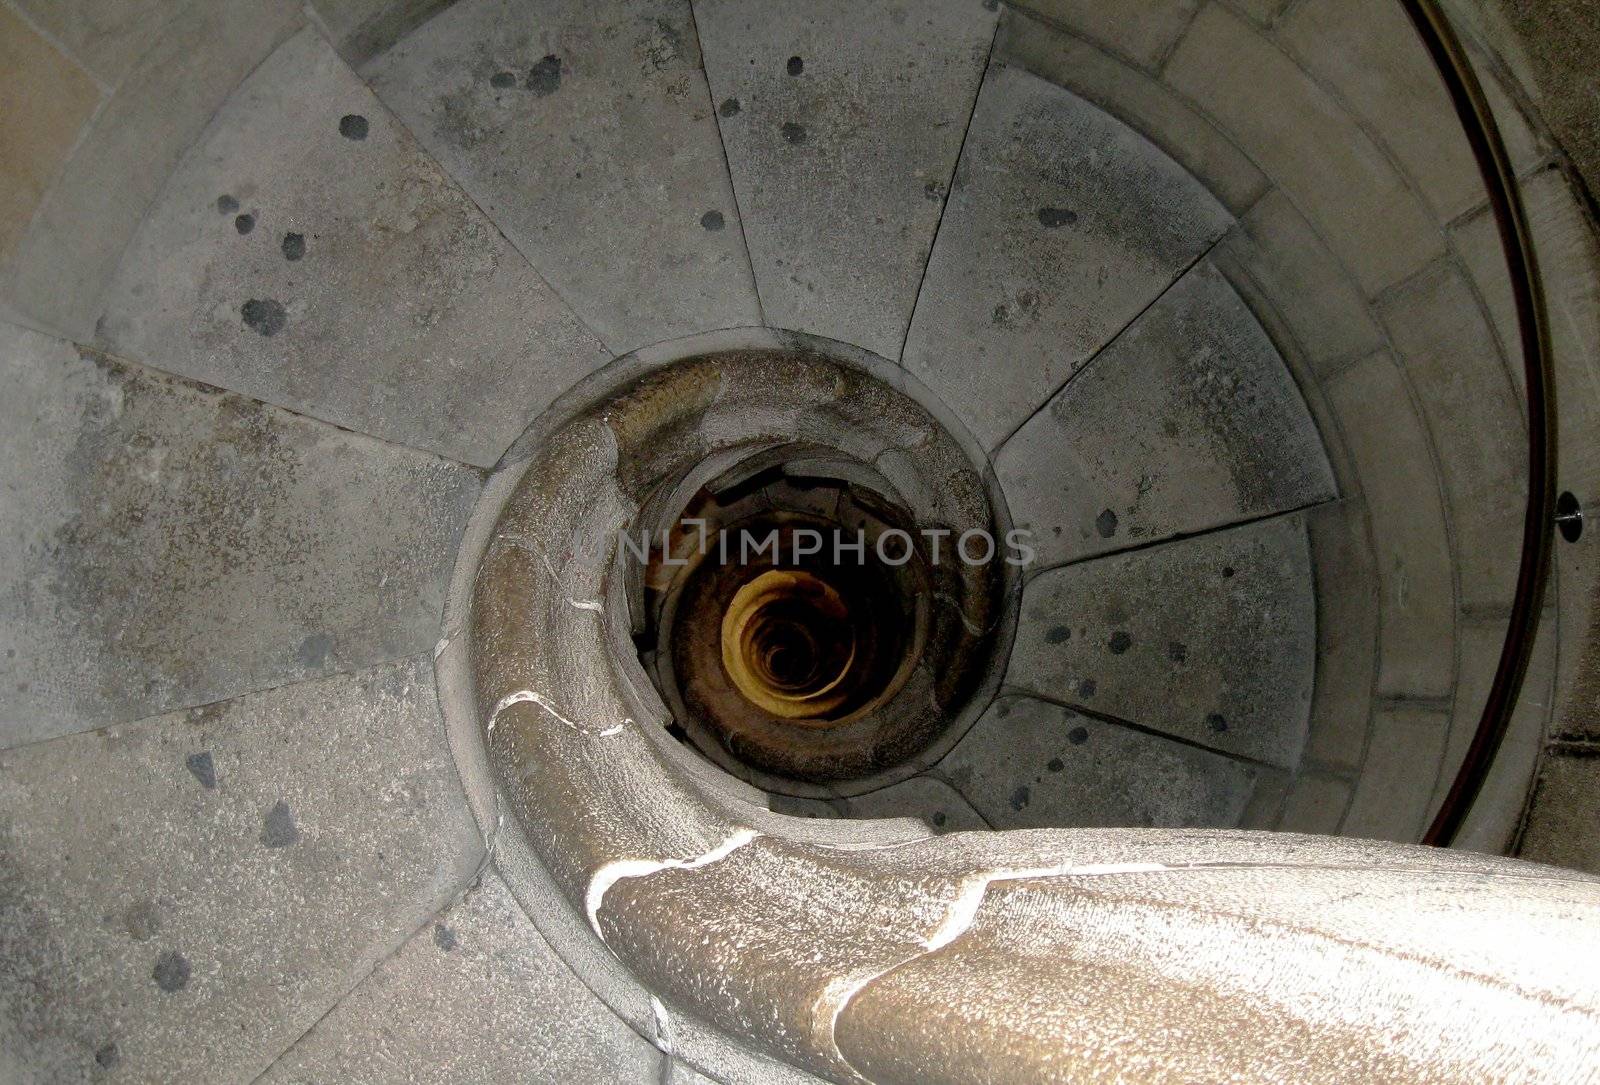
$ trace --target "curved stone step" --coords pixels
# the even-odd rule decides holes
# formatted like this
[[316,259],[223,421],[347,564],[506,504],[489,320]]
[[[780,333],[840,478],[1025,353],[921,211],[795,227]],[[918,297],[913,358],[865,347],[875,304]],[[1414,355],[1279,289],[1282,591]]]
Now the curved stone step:
[[987,449],[997,446],[1219,239],[1233,222],[1230,215],[1194,178],[1141,135],[1072,93],[1018,69],[995,64],[984,81],[907,341],[904,363],[952,407]]
[[1007,685],[1097,714],[1128,721],[1208,748],[1286,768],[1297,765],[1308,722],[1316,655],[1314,588],[1304,523],[1297,516],[1269,520],[1052,570],[1033,578],[1025,587],[1018,630],[1006,678]]
[[359,431],[488,467],[554,397],[609,359],[608,353],[312,29],[285,43],[239,87],[172,175],[121,262],[97,331],[103,345],[165,369],[291,408]]
[[377,92],[614,353],[704,331],[761,324],[759,309],[687,0],[463,0],[436,16],[362,71]]
[[419,658],[0,753],[0,1019],[7,1065],[21,1067],[24,1081],[96,1080],[107,1070],[126,1080],[250,1082],[384,958],[462,890],[482,861],[483,847],[444,740],[429,655]]
[[991,45],[997,15],[973,0],[933,0],[907,8],[832,0],[799,4],[784,0],[700,0],[695,7],[706,67],[766,319],[770,325],[852,343],[892,359],[900,355],[915,298]]
[[1017,527],[1030,530],[1044,567],[1323,503],[1337,497],[1337,487],[1317,427],[1285,362],[1240,297],[1208,260],[1188,272],[1006,442],[996,457],[996,470]]
[[994,829],[1073,827],[1237,827],[1255,786],[1256,770],[1224,756],[1127,727],[1084,716],[1069,709],[1029,697],[1003,696],[996,701],[935,769],[961,792]]
[[9,392],[0,399],[0,489],[7,496],[0,561],[0,678],[6,691],[0,748],[218,700],[254,690],[429,651],[439,637],[438,617],[456,542],[483,484],[477,471],[0,323],[0,370]]

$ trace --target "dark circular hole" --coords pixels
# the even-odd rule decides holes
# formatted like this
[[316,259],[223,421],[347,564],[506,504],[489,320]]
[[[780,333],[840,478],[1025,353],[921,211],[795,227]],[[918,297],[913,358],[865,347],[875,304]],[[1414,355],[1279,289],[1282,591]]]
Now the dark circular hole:
[[1581,504],[1576,496],[1569,491],[1559,494],[1556,506],[1556,524],[1563,538],[1570,543],[1575,543],[1582,537],[1584,526],[1584,517]]

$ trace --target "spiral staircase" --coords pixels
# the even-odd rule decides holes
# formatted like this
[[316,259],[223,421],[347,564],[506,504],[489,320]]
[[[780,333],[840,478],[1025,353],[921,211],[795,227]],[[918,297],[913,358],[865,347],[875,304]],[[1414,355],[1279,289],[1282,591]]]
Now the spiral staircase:
[[[1600,491],[1600,278],[1592,85],[1600,24],[1580,0],[1537,11],[1495,0],[925,0],[921,3],[743,0],[0,0],[0,1055],[0,1082],[475,1082],[1600,1081],[1600,789],[1592,500]],[[684,527],[772,531],[780,550],[768,565],[712,561]],[[856,559],[797,546],[810,530],[864,540]],[[1028,560],[970,559],[970,540],[1025,540]]]

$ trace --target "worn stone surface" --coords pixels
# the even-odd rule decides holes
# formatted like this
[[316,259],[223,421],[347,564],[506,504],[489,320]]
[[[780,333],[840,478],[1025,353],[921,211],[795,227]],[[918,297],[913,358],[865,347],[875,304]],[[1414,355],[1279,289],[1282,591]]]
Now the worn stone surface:
[[100,101],[100,91],[86,72],[14,13],[0,8],[0,111],[8,120],[0,132],[0,261],[7,255],[28,224],[48,185],[52,182],[77,139],[79,131]]
[[1018,630],[1006,679],[1010,686],[1226,752],[1284,767],[1296,765],[1304,742],[1312,691],[1316,644],[1313,589],[1304,523],[1290,516],[1049,571],[1032,579],[1025,588]]
[[850,818],[889,818],[910,817],[920,819],[936,832],[978,831],[998,827],[987,822],[965,797],[944,781],[928,776],[918,776],[878,791],[850,798],[846,803]]
[[[0,301],[33,326],[88,343],[102,309],[102,293],[146,211],[177,163],[239,82],[303,23],[298,0],[218,0],[182,5],[87,126],[73,152],[8,261],[0,265]],[[120,3],[97,3],[95,11],[118,11]]]
[[1151,140],[1194,175],[1233,213],[1241,216],[1267,191],[1268,183],[1258,168],[1210,121],[1154,77],[1084,40],[1006,7],[1003,13],[994,54],[1006,63],[1023,68],[1064,87],[1100,107]]
[[[99,326],[100,341],[119,353],[364,432],[482,466],[491,466],[524,426],[557,396],[610,358],[608,354],[459,189],[447,179],[314,30],[306,30],[279,49],[235,94],[173,176],[121,263]],[[342,118],[361,117],[361,139],[341,134]]]
[[1396,158],[1440,221],[1448,221],[1487,200],[1483,183],[1463,129],[1440,76],[1402,6],[1389,0],[1342,0],[1336,3],[1297,4],[1277,25],[1277,35],[1299,62],[1339,95],[1378,133],[1388,151]]
[[767,323],[860,345],[890,359],[898,357],[994,33],[995,14],[971,0],[933,0],[910,8],[854,4],[844,0],[799,4],[778,0],[703,0],[694,8],[711,88]]
[[1438,479],[1426,431],[1412,404],[1411,395],[1390,355],[1379,352],[1346,369],[1327,385],[1329,402],[1335,411],[1362,490],[1380,585],[1378,693],[1392,696],[1445,697],[1453,690],[1454,625],[1455,615],[1452,558]]
[[1289,328],[1313,371],[1324,376],[1351,360],[1373,352],[1383,343],[1382,333],[1353,279],[1285,194],[1275,190],[1262,198],[1219,245],[1216,261],[1231,277],[1243,275],[1269,303],[1283,324]]
[[[942,1081],[1079,1082],[1090,1065],[1110,1080],[1170,1076],[1177,1080],[1263,1079],[1327,1082],[1474,1082],[1501,1076],[1582,1077],[1600,1055],[1594,1032],[1597,1010],[1587,975],[1600,953],[1592,922],[1596,884],[1506,864],[1481,873],[1447,872],[1417,852],[1393,849],[1367,868],[1291,870],[1249,861],[1240,869],[1083,872],[1083,876],[1019,877],[990,884],[973,915],[928,951],[862,986],[838,1016],[833,1039],[854,1070],[873,1082],[907,1085],[926,1080],[926,1067],[938,1066]],[[1464,1013],[1482,1026],[1463,1030]]]
[[457,536],[481,485],[477,472],[0,324],[0,368],[10,392],[0,399],[0,471],[7,507],[0,565],[0,741],[12,745],[222,699],[255,689],[393,659],[432,648]]
[[1375,714],[1367,753],[1342,830],[1344,836],[1417,843],[1426,829],[1430,797],[1441,772],[1450,720],[1449,712],[1425,706],[1392,704],[1381,706]]
[[12,0],[12,4],[43,30],[104,87],[115,88],[134,67],[184,5],[187,0]]
[[1377,668],[1380,590],[1365,511],[1358,502],[1344,501],[1315,510],[1306,516],[1315,586],[1317,618],[1317,673],[1306,748],[1306,760],[1322,766],[1350,771],[1360,765],[1367,738]]
[[916,311],[903,361],[955,410],[985,448],[997,445],[1185,271],[1230,224],[1228,213],[1189,174],[1143,137],[1082,99],[1027,72],[995,65],[985,80]]
[[1518,846],[1518,855],[1526,859],[1591,872],[1600,872],[1600,787],[1600,748],[1592,743],[1572,743],[1553,747],[1542,760],[1528,819]]
[[1336,488],[1321,439],[1284,361],[1233,289],[1209,263],[1201,263],[1158,300],[1009,440],[996,456],[996,469],[1016,526],[1032,532],[1041,568],[1318,504],[1336,497]]
[[454,0],[315,0],[309,6],[342,56],[355,65],[366,63],[386,50],[449,5]]
[[1338,833],[1352,796],[1352,787],[1348,781],[1339,777],[1314,774],[1304,774],[1298,778],[1288,792],[1281,817],[1275,827],[1278,831],[1334,835]]
[[1200,8],[1202,0],[1131,0],[1114,6],[1091,0],[1022,0],[1017,6],[1084,37],[1091,39],[1147,68],[1155,68],[1167,57]]
[[1034,698],[1006,696],[999,699],[938,767],[997,829],[1097,826],[1114,827],[1233,827],[1238,825],[1254,783],[1255,771],[1226,757],[1144,732],[1097,720]]
[[1384,299],[1380,310],[1402,365],[1416,389],[1437,455],[1454,543],[1461,603],[1468,607],[1508,606],[1515,591],[1528,489],[1526,425],[1487,317],[1478,307],[1463,275],[1448,261],[1430,269]]
[[262,1081],[279,1085],[388,1080],[399,1067],[412,1080],[448,1081],[657,1083],[661,1078],[663,1054],[609,1011],[564,964],[535,928],[492,869],[460,901],[422,928],[275,1064]]
[[344,675],[0,754],[0,1033],[13,1082],[95,1080],[113,1050],[119,1075],[142,1081],[250,1082],[380,961],[467,883],[481,858],[481,846],[444,743],[428,657]]
[[[757,301],[687,0],[538,0],[464,0],[428,22],[365,69],[374,89],[614,353],[698,332],[760,324]],[[723,225],[719,230],[705,221],[714,211]]]
[[1254,27],[1219,4],[1202,9],[1165,68],[1164,79],[1210,114],[1309,218],[1328,245],[1352,271],[1368,296],[1398,281],[1442,251],[1443,239],[1424,206],[1378,147],[1342,105],[1313,81],[1308,73]]

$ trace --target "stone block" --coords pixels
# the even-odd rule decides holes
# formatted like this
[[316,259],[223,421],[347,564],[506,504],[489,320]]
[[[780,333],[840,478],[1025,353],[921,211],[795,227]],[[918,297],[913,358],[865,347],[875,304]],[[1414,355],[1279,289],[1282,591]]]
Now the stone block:
[[909,9],[830,0],[799,5],[783,0],[711,0],[695,5],[707,75],[767,324],[859,345],[889,359],[898,359],[994,34],[995,14],[970,0],[931,0]]
[[1353,117],[1300,66],[1248,22],[1215,3],[1202,10],[1165,69],[1164,80],[1208,112],[1305,215],[1354,274],[1368,297],[1408,276],[1443,250],[1443,239],[1428,212],[1380,148],[1364,132]]
[[0,326],[0,368],[10,392],[0,399],[0,477],[7,500],[0,577],[0,745],[14,745],[236,696],[244,692],[399,658],[433,648],[457,538],[481,486],[478,472],[27,332]]
[[176,170],[120,263],[98,331],[101,343],[123,355],[382,438],[488,468],[544,407],[611,356],[313,30],[308,28],[278,50],[240,87]]
[[1442,767],[1450,719],[1449,711],[1415,705],[1387,704],[1376,711],[1366,757],[1342,831],[1343,836],[1408,843],[1418,843],[1426,829],[1432,781],[1437,780]]
[[1221,755],[1157,735],[1084,716],[1069,709],[1030,697],[1000,697],[938,767],[996,829],[1075,827],[1236,827],[1257,782],[1255,769]]
[[398,1065],[414,1080],[522,1082],[558,1085],[575,1081],[652,1084],[661,1081],[664,1055],[609,1011],[544,941],[495,872],[489,869],[461,900],[429,922],[320,1021],[260,1079],[264,1085],[388,1080]]
[[[428,656],[0,753],[0,1020],[6,1021],[6,1062],[30,1081],[96,1080],[106,1071],[141,1081],[251,1081],[470,881],[483,853],[444,742]],[[418,1021],[419,1035],[437,1031]]]
[[1289,516],[1052,570],[1033,578],[1025,587],[1017,634],[1006,679],[1009,686],[1226,753],[1290,769],[1298,762],[1304,744],[1314,678],[1316,639],[1312,577],[1303,521]]
[[904,364],[950,406],[985,447],[992,448],[1007,437],[1199,258],[1232,222],[1226,211],[1196,180],[1145,138],[1084,100],[1027,72],[995,65],[984,83],[907,343]]
[[1158,300],[1000,448],[994,462],[1015,526],[1030,532],[1042,568],[1320,504],[1335,498],[1337,490],[1321,439],[1295,381],[1271,341],[1232,287],[1208,262],[1201,263]]
[[1083,40],[1009,8],[1002,16],[995,52],[999,59],[1058,84],[1100,107],[1150,139],[1197,178],[1235,215],[1243,215],[1268,190],[1268,182],[1254,164],[1209,120],[1153,76]]
[[362,70],[374,90],[614,354],[690,334],[762,323],[688,0],[537,0],[465,0],[445,10]]
[[1380,653],[1377,691],[1383,695],[1443,698],[1451,694],[1454,683],[1454,630],[1455,612],[1452,559],[1436,470],[1424,425],[1412,406],[1410,393],[1390,355],[1377,353],[1348,368],[1329,383],[1327,393],[1361,483],[1381,591],[1379,602]]

